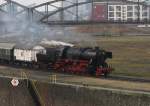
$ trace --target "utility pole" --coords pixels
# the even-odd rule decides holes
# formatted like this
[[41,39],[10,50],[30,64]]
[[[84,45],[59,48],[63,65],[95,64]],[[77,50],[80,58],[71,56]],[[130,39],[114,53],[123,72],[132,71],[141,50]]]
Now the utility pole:
[[79,15],[78,11],[79,13],[78,6],[78,0],[76,0],[76,20],[78,23],[79,18],[78,15]]
[[[45,6],[45,12],[47,16],[49,12],[48,7],[48,2]],[[46,20],[47,20],[48,23],[48,16]]]
[[63,23],[63,15],[64,11],[63,6],[63,2],[62,0],[59,8],[60,10],[61,8],[62,12],[61,10],[59,14],[60,22]]
[[138,24],[140,21],[140,1],[138,0]]

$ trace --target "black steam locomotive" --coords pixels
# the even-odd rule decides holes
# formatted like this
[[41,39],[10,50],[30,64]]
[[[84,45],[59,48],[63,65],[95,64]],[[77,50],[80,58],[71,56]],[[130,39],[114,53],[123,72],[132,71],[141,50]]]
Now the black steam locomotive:
[[112,70],[112,68],[106,63],[106,59],[111,58],[112,58],[112,52],[108,52],[104,50],[99,49],[98,47],[92,48],[84,48],[66,47],[54,47],[46,50],[46,53],[38,53],[37,56],[37,62],[39,65],[44,64],[46,64],[49,68],[50,69],[57,71],[62,72],[72,73],[85,75],[85,74],[89,75],[93,75],[98,76],[103,75],[106,77]]

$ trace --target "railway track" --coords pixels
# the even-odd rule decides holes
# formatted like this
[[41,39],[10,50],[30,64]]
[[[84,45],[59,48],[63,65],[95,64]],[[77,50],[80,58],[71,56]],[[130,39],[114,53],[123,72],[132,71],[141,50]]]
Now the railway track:
[[1,77],[5,77],[14,78],[12,77],[22,78],[21,73],[25,73],[26,75],[26,79],[38,81],[47,83],[51,82],[50,79],[54,74],[55,76],[55,82],[60,83],[73,84],[78,86],[78,85],[98,87],[111,88],[121,89],[135,91],[141,91],[150,92],[150,79],[147,79],[132,77],[112,75],[107,78],[107,79],[103,77],[99,78],[92,77],[86,76],[75,75],[67,74],[58,73],[50,72],[39,70],[38,71],[31,69],[21,68],[17,68],[4,66],[0,66],[0,75]]
[[27,71],[28,72],[32,72],[33,74],[35,70],[35,73],[44,73],[48,75],[51,74],[55,74],[61,77],[65,77],[63,78],[68,77],[68,78],[71,77],[77,77],[75,76],[80,77],[86,77],[98,79],[114,80],[123,81],[138,82],[145,83],[143,82],[150,83],[150,79],[146,78],[143,78],[131,76],[116,75],[111,75],[111,74],[106,78],[102,75],[101,77],[97,77],[93,76],[95,77],[91,76],[87,76],[77,75],[66,73],[52,72],[54,71],[48,72],[47,70],[39,69],[37,69],[39,70],[25,67],[15,67],[8,65],[1,65],[4,67],[10,68],[14,68],[18,70],[23,69]]

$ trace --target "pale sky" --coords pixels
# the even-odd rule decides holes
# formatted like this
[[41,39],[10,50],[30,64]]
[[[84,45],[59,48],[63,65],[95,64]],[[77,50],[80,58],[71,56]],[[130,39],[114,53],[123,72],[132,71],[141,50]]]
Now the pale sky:
[[[17,2],[18,3],[28,7],[32,7],[37,5],[50,1],[54,1],[52,0],[11,0]],[[36,10],[40,11],[44,11],[45,9],[45,7],[43,6],[36,9]],[[0,0],[0,5],[6,2],[5,1],[5,0]],[[51,6],[49,6],[49,10],[50,9],[52,10],[57,9]],[[53,3],[53,5],[58,6],[60,6],[60,3]]]
[[41,4],[46,2],[49,1],[54,1],[52,0],[12,0],[22,4],[26,6],[35,5]]
[[[41,4],[49,1],[54,1],[52,0],[11,0],[14,1],[26,6],[33,6]],[[4,3],[6,1],[4,0],[0,0],[0,4]],[[57,4],[58,4],[58,3],[57,2]]]
[[[49,1],[54,1],[52,0],[13,0],[11,1],[15,1],[26,6],[31,6],[36,5]],[[4,0],[0,0],[0,4],[4,3],[6,1]],[[136,0],[128,0],[131,1],[138,1]],[[140,0],[143,1],[147,1],[145,0]],[[150,3],[150,0],[146,0],[149,1]],[[56,3],[56,5],[57,5],[57,4]]]

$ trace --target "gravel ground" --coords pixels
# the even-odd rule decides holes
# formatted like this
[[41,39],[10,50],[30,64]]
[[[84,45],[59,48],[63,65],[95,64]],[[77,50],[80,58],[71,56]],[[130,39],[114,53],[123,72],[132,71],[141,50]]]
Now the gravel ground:
[[[122,89],[139,91],[143,91],[150,92],[150,83],[148,82],[139,82],[125,81],[105,79],[97,78],[86,77],[82,76],[70,75],[61,74],[57,73],[52,73],[55,74],[56,75],[56,79],[58,83],[61,82],[61,83],[78,84],[92,86],[100,87],[113,88]],[[0,75],[7,76],[14,76],[21,77],[21,73],[23,72],[26,73],[27,77],[30,79],[36,80],[42,82],[48,82],[52,81],[50,79],[52,74],[51,72],[42,72],[42,70],[38,71],[26,69],[19,69],[7,67],[2,66],[1,68],[0,66]]]

